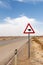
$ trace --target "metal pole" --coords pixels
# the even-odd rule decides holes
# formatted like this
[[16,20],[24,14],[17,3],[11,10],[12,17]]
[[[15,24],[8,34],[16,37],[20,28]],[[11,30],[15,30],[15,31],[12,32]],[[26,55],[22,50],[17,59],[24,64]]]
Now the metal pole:
[[17,49],[15,49],[15,65],[17,65]]
[[28,58],[30,58],[30,34],[28,34]]

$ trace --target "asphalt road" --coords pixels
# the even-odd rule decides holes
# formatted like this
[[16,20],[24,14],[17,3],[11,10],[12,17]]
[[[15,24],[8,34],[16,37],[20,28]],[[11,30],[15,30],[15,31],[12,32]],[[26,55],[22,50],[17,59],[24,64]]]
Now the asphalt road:
[[6,64],[10,58],[14,55],[15,49],[19,50],[28,40],[27,38],[18,38],[16,39],[3,41],[0,41],[0,65],[6,65]]
[[21,38],[17,38],[9,40],[6,40],[0,41],[0,46],[9,44],[13,43],[24,40],[24,39],[28,39],[25,37]]

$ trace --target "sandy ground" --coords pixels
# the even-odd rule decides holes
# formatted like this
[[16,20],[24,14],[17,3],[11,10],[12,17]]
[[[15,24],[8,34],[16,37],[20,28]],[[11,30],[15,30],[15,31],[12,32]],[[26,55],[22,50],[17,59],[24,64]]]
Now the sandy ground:
[[43,42],[43,37],[39,37],[37,38],[36,36],[35,39],[39,42],[37,42],[32,38],[30,42],[30,58],[28,58],[28,43],[24,45],[22,51],[21,51],[19,55],[18,53],[19,60],[19,64],[17,65],[43,65],[43,47],[42,49],[43,45],[42,46]]
[[21,48],[23,49],[19,50],[18,55],[18,65],[31,65],[30,62],[30,58],[28,56],[28,43],[27,43]]
[[[1,59],[0,59],[0,65],[6,65],[9,60],[14,55],[14,51],[16,47],[18,49],[18,53],[17,53],[17,65],[43,65],[43,48],[42,47],[43,47],[43,37],[36,37],[35,39],[33,38],[32,38],[30,43],[31,46],[30,47],[32,48],[30,49],[30,58],[28,57],[28,43],[26,43],[27,39],[22,39],[22,40],[18,41],[18,44],[17,44],[17,41],[16,44],[13,43],[13,44],[11,44],[10,45],[8,44],[9,45],[3,46],[3,47],[0,47],[0,57]],[[10,64],[7,65],[15,65],[15,56],[14,59],[11,62]],[[5,64],[6,61],[6,64]],[[23,42],[25,42],[23,43]],[[36,39],[36,40],[35,40]],[[24,43],[25,43],[25,44]]]
[[[28,43],[27,43],[24,46],[22,46],[22,49],[19,50],[19,52],[18,52],[18,65],[43,65],[43,49],[41,48],[42,40],[43,40],[43,37],[42,38],[39,38],[39,37],[38,38],[37,37],[35,38],[36,40],[38,39],[38,40],[40,40],[39,42],[35,42],[33,38],[31,39],[31,41],[30,41],[30,48],[32,48],[30,49],[30,58],[28,57]],[[41,44],[39,42],[41,42]],[[37,39],[36,38],[37,38]],[[40,39],[41,39],[41,40]]]
[[32,65],[43,65],[43,44],[42,40],[43,42],[43,37],[37,37],[39,38],[35,37],[37,38],[31,39],[32,44],[31,42],[31,59]]

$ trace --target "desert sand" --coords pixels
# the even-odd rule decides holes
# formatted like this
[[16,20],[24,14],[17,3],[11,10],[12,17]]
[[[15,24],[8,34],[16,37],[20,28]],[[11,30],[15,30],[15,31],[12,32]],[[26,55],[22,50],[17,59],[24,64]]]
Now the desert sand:
[[[17,56],[17,65],[43,65],[43,37],[37,37],[39,36],[35,37],[32,37],[30,43],[30,59],[28,56],[28,39],[26,38],[21,38],[19,42],[19,40],[15,42],[17,44],[14,44],[14,43],[3,46],[0,46],[0,59],[1,57],[0,61],[0,65],[14,65],[15,63],[15,58],[13,57],[14,55],[14,51],[17,47],[18,51]],[[10,58],[11,60],[12,56],[14,59],[8,64]]]

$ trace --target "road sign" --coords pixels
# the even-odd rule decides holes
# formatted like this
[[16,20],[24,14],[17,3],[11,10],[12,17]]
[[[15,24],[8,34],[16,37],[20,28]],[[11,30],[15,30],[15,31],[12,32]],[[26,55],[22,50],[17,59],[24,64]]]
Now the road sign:
[[30,59],[30,34],[35,33],[35,32],[30,24],[28,23],[24,31],[24,34],[28,34],[28,56]]
[[25,34],[30,34],[35,33],[35,32],[30,24],[28,23],[24,31]]

